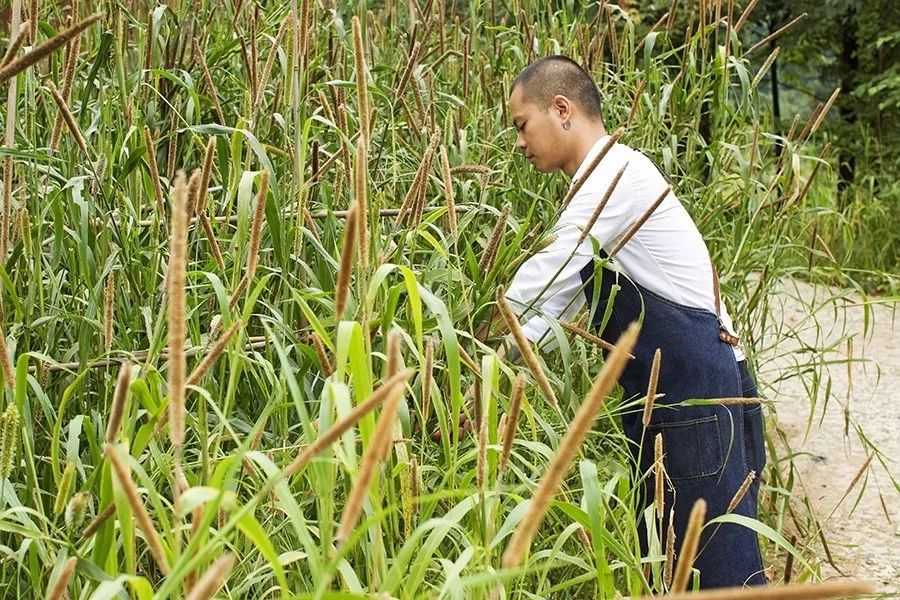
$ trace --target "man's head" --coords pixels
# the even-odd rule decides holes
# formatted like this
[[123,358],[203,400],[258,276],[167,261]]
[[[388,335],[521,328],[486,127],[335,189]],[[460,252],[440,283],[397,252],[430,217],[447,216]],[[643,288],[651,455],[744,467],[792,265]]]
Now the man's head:
[[510,112],[518,134],[516,145],[539,171],[548,172],[563,170],[572,175],[597,137],[605,133],[601,113],[599,92],[590,75],[575,62],[565,56],[551,56],[537,60],[524,69],[513,83],[510,99]]

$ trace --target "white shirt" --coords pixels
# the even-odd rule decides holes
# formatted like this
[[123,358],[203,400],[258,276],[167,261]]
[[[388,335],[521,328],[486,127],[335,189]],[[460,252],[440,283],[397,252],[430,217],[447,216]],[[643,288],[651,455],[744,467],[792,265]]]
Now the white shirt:
[[[625,145],[615,144],[588,178],[563,212],[552,230],[558,237],[552,244],[522,264],[504,295],[525,320],[523,327],[526,337],[533,342],[550,342],[545,348],[553,345],[552,335],[546,335],[551,319],[570,321],[586,303],[580,271],[594,256],[590,237],[577,244],[582,231],[619,170],[628,163],[622,177],[589,233],[605,250],[610,251],[621,237],[659,197],[668,184],[653,162],[643,154]],[[711,259],[701,235],[687,212],[674,193],[670,192],[639,230],[615,255],[613,262],[636,283],[679,304],[705,309],[716,314]],[[594,144],[573,177],[573,184],[580,178],[608,140],[604,135]],[[721,322],[734,335],[733,324],[723,302],[720,308]],[[741,349],[734,347],[736,360],[745,360]]]

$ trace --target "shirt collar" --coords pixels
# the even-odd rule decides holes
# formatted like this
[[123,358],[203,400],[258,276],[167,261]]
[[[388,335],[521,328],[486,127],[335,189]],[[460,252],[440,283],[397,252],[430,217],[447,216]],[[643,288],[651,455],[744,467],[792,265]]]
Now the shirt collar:
[[587,170],[593,160],[599,153],[610,137],[608,134],[605,134],[600,137],[590,149],[573,176],[571,185],[575,185],[582,177]]

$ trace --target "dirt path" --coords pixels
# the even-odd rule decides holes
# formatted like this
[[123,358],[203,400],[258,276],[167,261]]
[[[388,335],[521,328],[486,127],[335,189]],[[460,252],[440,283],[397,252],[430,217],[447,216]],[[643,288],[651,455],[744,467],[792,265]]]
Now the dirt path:
[[[829,305],[810,311],[805,305],[823,302],[831,290],[796,282],[787,282],[773,301],[773,311],[783,310],[783,326],[800,328],[798,339],[763,352],[759,360],[761,381],[775,382],[780,374],[795,368],[810,357],[801,351],[803,343],[818,347],[834,347],[827,356],[832,360],[846,358],[849,350],[858,362],[828,366],[834,397],[823,414],[823,403],[820,399],[807,436],[807,422],[810,412],[809,393],[797,379],[775,383],[775,390],[764,394],[773,399],[778,426],[796,455],[795,464],[802,480],[805,494],[823,525],[826,539],[837,566],[846,575],[875,583],[882,591],[900,591],[900,492],[893,484],[884,465],[898,480],[900,476],[900,311],[895,315],[890,306],[874,305],[868,332],[864,337],[864,309],[853,305],[859,297],[847,298],[844,306],[836,310]],[[860,479],[850,494],[840,501],[873,447],[882,454],[872,461],[867,478]],[[825,561],[823,552],[822,573],[827,580],[841,575]],[[855,334],[851,343],[836,343],[844,331]],[[863,434],[872,445],[868,449],[860,439]]]

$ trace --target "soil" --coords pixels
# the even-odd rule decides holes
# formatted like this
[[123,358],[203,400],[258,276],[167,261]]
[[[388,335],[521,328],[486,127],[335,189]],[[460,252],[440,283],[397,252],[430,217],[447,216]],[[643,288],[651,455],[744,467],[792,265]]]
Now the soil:
[[[784,433],[779,453],[795,452],[794,465],[801,483],[793,490],[798,499],[807,498],[821,524],[836,568],[828,563],[820,541],[814,542],[824,580],[845,576],[874,583],[882,592],[900,592],[900,441],[900,323],[900,311],[890,303],[870,304],[870,321],[866,330],[861,296],[843,295],[836,309],[827,299],[837,291],[790,280],[783,283],[772,301],[774,315],[783,312],[782,322],[773,326],[798,328],[797,338],[765,350],[757,357],[760,383],[768,382],[772,386],[760,392],[772,401],[766,405],[769,433]],[[826,404],[821,390],[807,431],[811,410],[810,393],[797,377],[779,381],[784,374],[793,372],[812,355],[802,350],[805,345],[830,349],[825,356],[840,363],[827,366],[833,398]],[[844,495],[872,451],[877,454],[849,494]],[[778,467],[787,474],[788,464],[783,461]],[[845,360],[849,354],[854,359],[849,369]],[[840,340],[843,335],[853,336],[850,342]],[[763,346],[773,337],[771,327]],[[780,579],[781,564],[773,567]],[[794,503],[795,509],[803,510],[802,503]],[[792,525],[786,525],[784,531],[790,533]]]

